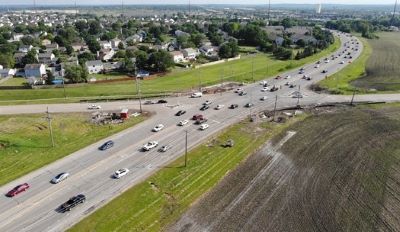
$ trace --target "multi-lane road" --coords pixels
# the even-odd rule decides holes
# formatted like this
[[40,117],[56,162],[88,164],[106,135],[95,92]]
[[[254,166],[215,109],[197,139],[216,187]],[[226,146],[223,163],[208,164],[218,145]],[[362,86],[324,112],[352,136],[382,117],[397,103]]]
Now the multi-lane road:
[[[130,187],[142,181],[147,177],[170,162],[183,154],[185,147],[185,131],[188,131],[188,142],[189,148],[193,147],[202,142],[209,136],[242,119],[251,113],[263,109],[270,109],[274,106],[275,96],[278,96],[278,108],[297,105],[297,99],[292,97],[292,93],[297,90],[299,84],[303,96],[300,100],[300,105],[311,104],[350,101],[351,97],[347,96],[333,96],[315,93],[306,89],[308,86],[345,67],[349,61],[358,57],[362,51],[362,44],[354,37],[349,37],[343,34],[339,34],[343,47],[333,54],[335,56],[345,49],[352,53],[352,59],[345,59],[343,55],[333,60],[328,56],[330,63],[325,63],[322,59],[320,67],[316,68],[314,63],[304,66],[306,73],[300,74],[295,70],[282,74],[282,79],[269,79],[267,83],[281,88],[275,92],[261,92],[262,86],[256,83],[243,87],[248,94],[244,96],[240,96],[232,91],[213,95],[206,95],[201,98],[194,99],[186,97],[168,98],[168,104],[150,105],[144,106],[144,110],[155,112],[154,116],[138,125],[85,148],[1,187],[0,206],[0,231],[62,231],[68,228]],[[177,126],[178,122],[200,112],[199,109],[205,100],[213,101],[211,108],[202,113],[209,119],[207,123],[211,126],[205,131],[199,130],[199,125],[193,125],[193,121],[182,127]],[[48,105],[25,105],[23,106],[0,106],[0,114],[43,113]],[[55,210],[71,197],[81,193],[86,195],[87,201],[83,204],[66,213],[59,213]],[[50,112],[68,112],[87,111],[87,104],[58,104],[50,105]],[[123,108],[138,108],[138,101],[101,103],[103,110],[115,110]],[[355,101],[400,101],[400,95],[387,95],[357,96]],[[143,144],[153,140],[158,141],[160,145],[172,145],[171,149],[164,153],[153,150],[146,152],[140,150]],[[20,183],[29,183],[31,187],[26,191],[13,198],[9,198],[3,195]],[[60,172],[70,172],[70,178],[58,184],[51,184],[50,180]],[[127,168],[131,171],[121,179],[113,179],[112,175],[118,168]],[[105,152],[97,149],[105,141],[111,139],[115,142],[115,146]],[[165,128],[159,132],[151,132],[152,127],[160,123],[164,124]],[[179,110],[184,110],[188,113],[178,117],[173,115]],[[254,103],[254,107],[245,109],[244,105],[249,102]],[[222,104],[226,106],[219,110],[212,109],[218,104]],[[295,84],[296,88],[290,88],[284,84],[288,82]],[[232,104],[238,104],[239,108],[233,109],[227,108]],[[309,75],[313,80],[302,79],[304,74]],[[259,100],[263,96],[267,96],[267,100],[263,101]],[[358,45],[358,51],[350,50]],[[328,74],[322,74],[322,70],[327,70]],[[283,78],[291,75],[290,79]],[[352,39],[356,41],[353,45]]]

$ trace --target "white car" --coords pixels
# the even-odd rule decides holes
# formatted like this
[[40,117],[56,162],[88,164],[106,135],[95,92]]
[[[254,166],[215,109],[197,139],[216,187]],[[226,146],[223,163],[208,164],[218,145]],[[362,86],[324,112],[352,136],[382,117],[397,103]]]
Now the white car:
[[238,88],[233,92],[238,93],[239,93],[243,91],[243,88]]
[[263,101],[267,100],[267,96],[264,96],[259,99],[262,101]]
[[267,92],[271,90],[271,88],[269,87],[265,87],[260,90],[263,92]]
[[93,105],[95,104],[91,105],[87,108],[92,110],[95,109],[101,109],[101,106],[99,105]]
[[325,63],[329,63],[330,62],[329,58],[328,60],[325,60]]
[[267,81],[264,80],[260,82],[260,85],[267,85]]
[[118,179],[126,175],[129,171],[130,170],[126,168],[122,168],[120,169],[116,171],[115,170],[114,177]]
[[284,80],[285,79],[290,79],[291,77],[292,76],[289,75],[285,76]]
[[70,173],[64,172],[62,173],[61,173],[54,177],[51,181],[51,183],[56,184],[68,178],[69,174]]
[[179,122],[178,125],[179,126],[183,126],[187,124],[188,124],[189,121],[187,120],[183,120]]
[[147,143],[148,144],[143,145],[142,149],[145,151],[149,151],[154,148],[158,146],[158,142],[156,141],[151,141]]
[[314,68],[319,68],[320,66],[318,63],[317,66],[316,64]]
[[344,64],[346,62],[342,61],[341,60],[340,64]]
[[154,132],[158,132],[162,130],[165,126],[163,124],[159,124],[157,125],[152,129]]
[[165,152],[170,149],[171,149],[171,146],[167,145],[162,146],[158,151],[161,152]]
[[200,130],[205,130],[210,126],[207,124],[203,124],[200,126]]
[[204,105],[208,105],[212,104],[212,102],[208,100],[207,100],[202,104]]
[[220,105],[220,104],[216,106],[215,109],[218,110],[222,109],[224,106],[225,105]]

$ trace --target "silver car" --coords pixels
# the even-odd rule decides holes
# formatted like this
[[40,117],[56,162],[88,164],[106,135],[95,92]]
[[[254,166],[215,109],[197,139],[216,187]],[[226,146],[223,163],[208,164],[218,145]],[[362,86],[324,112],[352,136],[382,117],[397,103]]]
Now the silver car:
[[51,183],[56,184],[68,178],[69,177],[69,173],[65,172],[61,173],[54,177],[51,181]]

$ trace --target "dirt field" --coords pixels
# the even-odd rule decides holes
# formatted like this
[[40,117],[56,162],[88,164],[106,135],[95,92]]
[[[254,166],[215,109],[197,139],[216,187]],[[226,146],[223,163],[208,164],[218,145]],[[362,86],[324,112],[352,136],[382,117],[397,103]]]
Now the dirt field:
[[346,231],[400,231],[400,108],[377,107],[373,109],[360,108],[354,109],[344,109],[334,112],[317,114],[291,127],[288,131],[267,144],[262,151],[252,156],[244,163],[231,173],[216,187],[200,200],[173,225],[167,230],[174,231]]

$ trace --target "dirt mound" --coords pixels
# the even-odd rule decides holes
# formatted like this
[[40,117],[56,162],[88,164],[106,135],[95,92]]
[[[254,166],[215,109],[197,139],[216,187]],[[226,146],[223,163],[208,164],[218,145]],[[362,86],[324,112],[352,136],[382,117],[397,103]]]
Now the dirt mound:
[[268,144],[258,153],[252,156],[181,217],[182,218],[168,229],[172,231],[400,231],[400,109],[355,109],[316,115],[290,128],[293,137],[289,139],[285,135],[272,145]]

